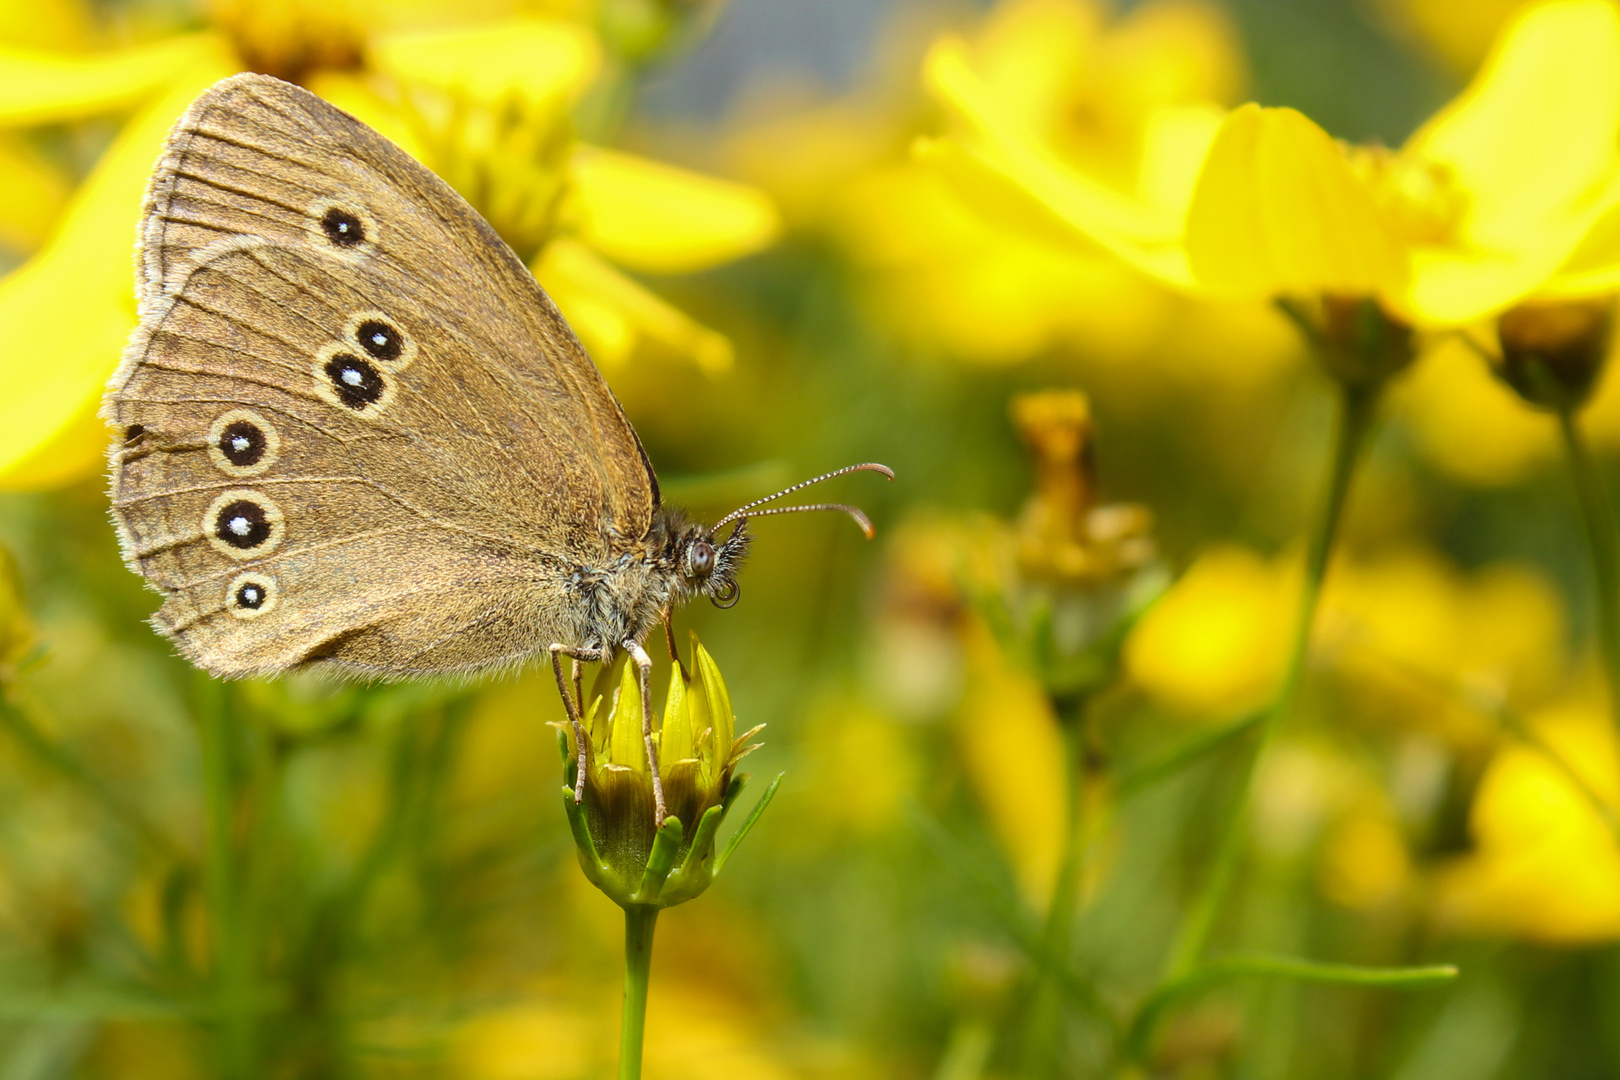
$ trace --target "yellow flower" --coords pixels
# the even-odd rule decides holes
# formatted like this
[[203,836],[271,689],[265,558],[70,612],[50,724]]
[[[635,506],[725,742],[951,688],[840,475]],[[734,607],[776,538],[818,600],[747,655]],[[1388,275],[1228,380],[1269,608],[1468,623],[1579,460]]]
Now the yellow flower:
[[[581,980],[576,979],[544,996],[536,996],[464,1020],[451,1031],[447,1046],[451,1074],[469,1080],[586,1080],[611,1073],[611,1052],[618,1025],[616,994],[593,994],[581,1005]],[[790,1064],[769,1033],[769,1017],[757,1002],[741,1002],[699,980],[656,979],[650,997],[644,1076],[649,1080],[791,1080],[804,1074]]]
[[[620,686],[610,702],[600,697],[591,702],[583,719],[587,748],[583,805],[575,803],[572,775],[564,799],[585,876],[617,903],[665,907],[679,904],[703,892],[718,873],[723,859],[716,859],[715,834],[747,778],[734,776],[735,764],[759,745],[748,742],[764,725],[737,735],[729,693],[715,662],[693,635],[691,673],[674,665],[661,721],[652,726],[667,815],[663,822],[655,821],[655,795],[643,731],[641,698],[634,665],[624,664]],[[563,736],[565,768],[575,770],[578,750],[572,725],[557,723]],[[761,800],[762,804],[774,794],[774,784]]]
[[1153,698],[1186,715],[1232,717],[1265,704],[1275,692],[1282,670],[1285,644],[1293,616],[1297,574],[1283,565],[1272,565],[1245,549],[1218,548],[1202,555],[1140,619],[1127,640],[1123,656],[1128,675]]
[[[599,71],[599,50],[590,33],[571,23],[517,15],[511,0],[425,0],[399,5],[372,0],[310,0],[278,5],[220,0],[211,31],[96,54],[0,48],[0,127],[20,128],[128,112],[122,130],[63,212],[42,249],[0,283],[0,323],[9,339],[0,374],[0,487],[46,487],[98,471],[106,437],[95,415],[99,393],[135,320],[129,253],[145,182],[169,127],[195,95],[220,77],[250,67],[297,78],[445,172],[527,258],[600,360],[611,364],[645,341],[691,356],[708,371],[723,369],[730,360],[729,342],[685,316],[618,267],[650,273],[685,272],[721,263],[768,245],[778,230],[775,208],[758,191],[576,141],[568,126],[568,111]],[[39,226],[37,215],[11,228],[24,239]],[[50,203],[49,191],[29,195],[35,204]]]
[[[1578,944],[1620,938],[1620,851],[1611,821],[1620,805],[1620,768],[1612,729],[1602,710],[1575,703],[1552,707],[1531,718],[1530,727],[1547,749],[1515,742],[1502,746],[1492,759],[1476,791],[1469,821],[1476,851],[1446,869],[1437,882],[1437,903],[1442,920],[1462,932],[1519,937],[1558,944]],[[1607,809],[1608,822],[1593,801]],[[1557,753],[1562,765],[1547,754]]]
[[1064,832],[1066,785],[1062,736],[1050,701],[1037,680],[1012,664],[981,620],[970,620],[963,633],[966,686],[957,724],[957,742],[965,770],[1009,859],[1023,894],[1036,906],[1049,902],[1058,868]]
[[[1316,626],[1316,650],[1342,678],[1347,693],[1369,705],[1368,714],[1418,722],[1454,742],[1476,744],[1497,728],[1488,707],[1504,702],[1523,707],[1543,701],[1563,677],[1564,612],[1555,589],[1539,573],[1515,564],[1497,564],[1464,575],[1429,550],[1408,549],[1337,561],[1330,572]],[[1123,652],[1128,673],[1149,696],[1177,712],[1194,717],[1233,717],[1264,705],[1276,691],[1295,614],[1300,569],[1293,558],[1265,560],[1242,548],[1218,548],[1201,556],[1135,626]]]
[[[1370,295],[1403,320],[1422,326],[1453,326],[1494,314],[1540,289],[1573,289],[1578,283],[1554,278],[1614,199],[1616,141],[1620,131],[1620,14],[1608,0],[1557,0],[1532,7],[1510,25],[1481,73],[1464,93],[1423,126],[1400,151],[1343,147],[1298,111],[1246,105],[1219,119],[1190,124],[1174,140],[1174,166],[1163,188],[1185,198],[1156,200],[1119,192],[1097,174],[1069,162],[974,69],[962,43],[946,40],[932,51],[924,78],[963,130],[956,137],[923,145],[920,151],[986,206],[1039,232],[1082,236],[1143,271],[1180,288],[1231,296]],[[1596,254],[1588,278],[1609,266]]]
[[[1010,228],[946,181],[940,171],[904,153],[916,130],[917,106],[874,89],[839,101],[786,107],[732,135],[731,156],[748,175],[778,195],[801,227],[829,233],[860,270],[861,295],[874,321],[911,346],[951,358],[986,364],[1010,364],[1060,349],[1102,369],[1087,375],[1151,385],[1165,351],[1193,352],[1199,371],[1218,383],[1255,381],[1292,362],[1297,350],[1274,315],[1248,319],[1249,306],[1192,304],[1059,232]],[[1172,200],[1178,132],[1217,108],[1199,103],[1230,100],[1242,86],[1244,67],[1235,32],[1221,7],[1198,0],[1151,0],[1120,14],[1105,0],[1001,0],[973,29],[961,46],[1023,119],[1112,183]],[[890,66],[915,63],[909,54],[888,57]]]

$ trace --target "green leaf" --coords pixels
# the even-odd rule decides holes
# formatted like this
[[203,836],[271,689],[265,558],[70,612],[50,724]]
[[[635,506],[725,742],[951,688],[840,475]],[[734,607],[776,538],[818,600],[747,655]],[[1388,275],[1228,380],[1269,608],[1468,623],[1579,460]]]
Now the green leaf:
[[1459,973],[1457,966],[1447,964],[1403,967],[1376,967],[1315,961],[1305,958],[1259,953],[1230,954],[1207,961],[1179,980],[1160,987],[1143,1002],[1131,1024],[1126,1048],[1133,1059],[1145,1060],[1153,1036],[1163,1018],[1181,1002],[1222,983],[1245,977],[1277,977],[1312,982],[1393,989],[1424,989],[1451,982]]

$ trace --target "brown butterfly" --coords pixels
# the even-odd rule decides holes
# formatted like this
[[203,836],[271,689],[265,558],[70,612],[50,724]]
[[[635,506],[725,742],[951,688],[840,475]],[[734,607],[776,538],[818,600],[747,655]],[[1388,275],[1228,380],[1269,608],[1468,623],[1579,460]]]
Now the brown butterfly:
[[[622,409],[561,315],[513,251],[454,190],[382,136],[298,86],[251,73],[223,80],[202,95],[173,129],[150,183],[138,246],[140,322],[106,396],[104,415],[122,435],[110,451],[112,510],[126,562],[166,597],[153,622],[197,665],[223,677],[270,674],[318,665],[381,678],[474,671],[548,654],[577,733],[580,661],[610,661],[621,648],[637,663],[646,722],[651,716],[645,635],[675,606],[702,594],[727,607],[736,599],[748,517],[815,509],[842,509],[872,534],[861,511],[836,504],[759,509],[764,503],[835,475],[887,467],[856,464],[747,505],[708,528],[661,504],[655,472]],[[562,655],[573,658],[573,694],[563,680]]]

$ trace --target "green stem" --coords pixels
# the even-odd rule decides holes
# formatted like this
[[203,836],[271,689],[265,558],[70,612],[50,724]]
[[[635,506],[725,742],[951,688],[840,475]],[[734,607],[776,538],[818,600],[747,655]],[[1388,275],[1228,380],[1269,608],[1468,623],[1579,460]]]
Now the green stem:
[[659,909],[649,905],[633,905],[625,908],[625,976],[618,1080],[640,1080],[642,1063],[645,1019],[654,931]]
[[211,926],[215,992],[220,1011],[218,1042],[221,1075],[228,1080],[242,1080],[253,1073],[256,1052],[253,1008],[250,1000],[251,960],[244,941],[241,896],[234,831],[237,798],[236,767],[231,750],[231,718],[226,716],[227,690],[214,680],[200,680],[198,699],[207,832],[206,843],[205,887]]
[[1323,505],[1309,537],[1303,589],[1292,644],[1279,692],[1262,719],[1258,735],[1242,769],[1239,789],[1224,821],[1214,861],[1201,890],[1184,919],[1169,958],[1164,983],[1171,983],[1186,977],[1198,963],[1233,876],[1242,846],[1247,810],[1256,767],[1284,717],[1291,711],[1302,683],[1312,629],[1331,552],[1356,467],[1374,424],[1380,387],[1340,384],[1339,410]]
[[1579,502],[1593,567],[1601,658],[1608,685],[1611,715],[1620,727],[1620,538],[1617,533],[1613,507],[1604,483],[1576,421],[1573,410],[1564,409],[1558,413],[1568,464]]
[[[1041,945],[1042,951],[1058,965],[1068,965],[1083,869],[1082,819],[1086,765],[1085,699],[1077,698],[1060,704],[1059,724],[1064,743],[1066,799],[1062,846]],[[1051,1075],[1055,1071],[1060,1039],[1059,986],[1051,970],[1044,966],[1038,969],[1030,1014],[1029,1040],[1024,1066],[1025,1075]]]

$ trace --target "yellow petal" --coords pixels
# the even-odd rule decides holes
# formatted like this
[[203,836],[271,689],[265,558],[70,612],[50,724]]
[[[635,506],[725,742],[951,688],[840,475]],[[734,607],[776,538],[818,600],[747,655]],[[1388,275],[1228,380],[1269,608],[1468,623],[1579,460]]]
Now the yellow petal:
[[1464,227],[1468,241],[1489,247],[1523,248],[1538,239],[1525,231],[1564,214],[1569,206],[1597,196],[1615,164],[1616,138],[1620,131],[1620,12],[1610,0],[1563,0],[1531,7],[1512,24],[1483,71],[1467,91],[1423,126],[1403,151],[1449,167],[1470,201]]
[[1200,171],[1224,119],[1225,111],[1215,105],[1206,104],[1163,107],[1149,114],[1144,123],[1136,192],[1143,203],[1161,209],[1178,220],[1184,220],[1190,206]]
[[[1060,161],[1022,126],[969,67],[962,42],[947,38],[933,46],[925,63],[924,80],[931,92],[970,132],[964,139],[922,141],[913,148],[916,155],[945,171],[969,201],[989,208],[998,204],[1043,232],[1046,241],[1062,241],[1062,230],[1071,230],[1145,272],[1180,287],[1191,283],[1180,248],[1181,222],[1179,215],[1131,199]],[[1037,224],[1047,218],[1053,228]]]
[[641,699],[634,664],[624,664],[616,702],[611,715],[611,732],[609,737],[607,760],[614,764],[630,767],[644,774],[647,770],[646,746],[643,734]]
[[694,173],[643,158],[594,147],[579,146],[571,162],[573,188],[571,208],[580,237],[613,260],[632,269],[658,273],[688,272],[707,268],[753,253],[771,244],[781,232],[781,219],[769,197],[755,188]]
[[100,469],[101,448],[86,441],[87,420],[135,322],[134,283],[131,252],[146,180],[171,126],[199,92],[230,71],[222,65],[204,62],[171,77],[169,92],[136,115],[101,159],[76,196],[53,239],[38,255],[0,282],[0,329],[8,343],[0,356],[0,450],[0,487],[71,479]]
[[1353,174],[1342,151],[1325,132],[1297,111],[1246,105],[1229,114],[1216,137],[1198,181],[1188,215],[1186,241],[1193,273],[1204,284],[1219,291],[1253,295],[1340,293],[1358,295],[1384,294],[1400,285],[1403,268],[1401,254],[1368,190]]
[[1620,13],[1609,0],[1560,0],[1531,7],[1510,25],[1488,63],[1468,90],[1415,134],[1401,155],[1442,166],[1468,201],[1453,243],[1416,252],[1409,305],[1415,316],[1428,323],[1461,323],[1498,311],[1544,283],[1569,256],[1603,210],[1605,190],[1614,173],[1620,125]]
[[224,47],[217,37],[205,34],[170,39],[146,46],[89,56],[0,47],[0,125],[18,126],[70,120],[129,107],[170,87],[181,71],[207,61],[223,63]]
[[[694,360],[706,373],[715,374],[728,369],[732,362],[731,343],[722,335],[698,323],[610,265],[579,241],[561,238],[548,245],[531,269],[600,362],[623,359],[638,338],[647,338]],[[594,337],[593,330],[606,330],[606,341]],[[610,355],[602,354],[605,344]]]
[[40,49],[73,49],[85,47],[91,39],[92,19],[86,0],[0,0],[0,41],[10,46]]
[[467,96],[482,103],[498,103],[515,94],[536,105],[573,97],[594,79],[600,65],[600,51],[593,36],[580,25],[561,21],[518,17],[465,29],[388,35],[373,42],[368,51],[374,67],[400,79]]

